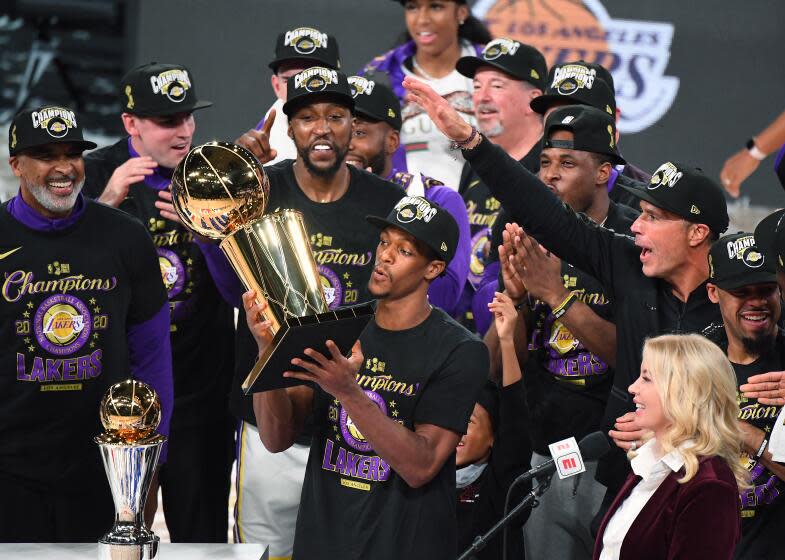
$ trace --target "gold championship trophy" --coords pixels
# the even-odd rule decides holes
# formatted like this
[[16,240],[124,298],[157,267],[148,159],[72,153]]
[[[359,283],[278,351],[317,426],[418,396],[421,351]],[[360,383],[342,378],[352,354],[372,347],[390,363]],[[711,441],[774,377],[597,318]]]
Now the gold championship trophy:
[[349,351],[374,313],[372,305],[366,304],[329,310],[301,212],[286,209],[265,215],[270,186],[262,165],[247,149],[225,142],[211,142],[192,149],[180,163],[173,174],[172,187],[173,206],[185,226],[195,234],[221,240],[220,247],[247,290],[254,290],[258,301],[268,303],[264,318],[271,321],[270,342],[242,385],[245,393],[265,391],[303,383],[281,376],[284,371],[298,369],[290,363],[292,358],[300,356],[307,346],[323,351],[325,340],[332,339],[343,353]]
[[116,512],[114,525],[99,541],[99,560],[147,560],[155,558],[158,550],[159,538],[145,526],[143,517],[144,505],[165,437],[155,432],[161,418],[161,408],[158,396],[147,384],[129,379],[111,386],[101,401],[100,416],[105,432],[94,439],[98,445],[109,482]]

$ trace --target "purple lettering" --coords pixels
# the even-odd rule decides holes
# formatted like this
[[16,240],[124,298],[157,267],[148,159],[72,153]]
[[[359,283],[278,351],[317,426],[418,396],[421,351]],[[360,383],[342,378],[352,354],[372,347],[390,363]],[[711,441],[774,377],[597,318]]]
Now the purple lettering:
[[36,356],[34,359],[32,370],[30,374],[30,380],[34,381],[45,382],[45,377],[43,360],[39,357]]
[[56,380],[61,382],[62,378],[60,368],[63,360],[55,359],[46,359],[46,380],[47,382]]
[[344,472],[346,464],[346,451],[342,448],[339,447],[337,456],[335,462],[335,470],[340,473]]
[[17,353],[17,380],[22,381],[29,381],[31,380],[29,375],[27,375],[25,365],[24,355],[20,353]]
[[389,478],[390,470],[389,466],[383,459],[379,457],[379,466],[378,481],[385,481]]
[[75,372],[76,370],[76,359],[70,358],[63,361],[63,380],[71,381],[76,380]]
[[90,369],[89,367],[90,357],[88,356],[77,357],[77,378],[86,380],[91,377],[90,374]]
[[373,480],[379,480],[379,457],[373,455],[370,459],[368,466],[368,477]]
[[100,349],[93,352],[90,356],[90,360],[93,370],[93,377],[98,377],[102,372],[102,365],[101,361],[102,357],[102,350]]
[[347,458],[345,470],[341,473],[350,476],[357,476],[357,470],[358,462],[361,457],[360,455],[350,452],[347,454]]
[[370,457],[364,456],[358,465],[358,469],[357,476],[361,478],[368,479],[376,480],[377,479],[369,475],[370,466],[373,462],[374,457]]
[[333,448],[333,444],[332,440],[327,439],[325,442],[325,449],[324,451],[322,468],[329,471],[335,471],[335,466],[330,463]]

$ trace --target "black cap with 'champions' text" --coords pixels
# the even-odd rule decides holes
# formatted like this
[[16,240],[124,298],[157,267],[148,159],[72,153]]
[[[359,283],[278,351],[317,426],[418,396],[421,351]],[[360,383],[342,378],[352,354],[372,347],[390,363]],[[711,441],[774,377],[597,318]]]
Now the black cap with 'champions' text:
[[729,291],[750,285],[776,282],[776,265],[756,244],[756,239],[752,234],[740,232],[722,237],[713,244],[708,257],[710,274],[709,281],[725,291]]
[[316,65],[327,67],[338,71],[341,66],[338,45],[334,37],[311,27],[299,27],[279,34],[276,41],[274,60],[269,63],[269,67],[275,72],[282,63],[291,60],[303,60],[312,62]]
[[785,209],[780,209],[769,215],[765,218],[756,226],[754,234],[757,244],[761,251],[776,263],[780,270],[785,270]]
[[25,150],[55,143],[70,143],[79,145],[84,150],[96,148],[96,143],[84,140],[82,130],[78,124],[76,113],[71,109],[55,106],[44,106],[36,109],[21,111],[12,120],[9,130],[9,155],[14,156]]
[[[543,149],[550,148],[558,148],[590,152],[605,155],[614,164],[624,164],[625,160],[619,154],[616,142],[616,128],[615,119],[610,115],[596,108],[585,105],[569,105],[555,109],[549,114],[545,122],[543,140]],[[572,140],[557,140],[551,139],[551,134],[557,130],[570,130],[574,136]]]
[[545,90],[547,67],[544,57],[540,51],[529,45],[507,38],[500,38],[487,43],[480,56],[464,56],[457,61],[456,68],[459,73],[470,78],[474,78],[477,69],[483,66],[490,66],[500,70],[518,80],[529,82],[541,90]]
[[211,106],[211,102],[198,99],[191,74],[185,66],[152,62],[137,67],[129,71],[123,78],[121,82],[120,95],[123,112],[143,117],[163,116],[186,112],[187,113]]
[[399,100],[392,90],[385,84],[373,81],[361,76],[350,76],[348,80],[355,105],[355,112],[358,116],[362,116],[374,121],[382,121],[387,123],[395,130],[400,131],[402,126],[402,120]]
[[323,67],[311,67],[287,79],[287,99],[282,111],[289,117],[299,108],[317,96],[326,97],[346,106],[353,111],[355,104],[347,77],[342,73],[332,69]]
[[672,162],[666,162],[655,171],[648,185],[644,188],[621,185],[623,188],[638,198],[676,215],[690,222],[704,224],[717,234],[721,234],[727,229],[729,222],[726,203],[723,189],[699,169]]
[[451,214],[444,208],[419,196],[405,196],[396,205],[386,218],[375,216],[367,216],[366,221],[382,229],[391,226],[401,229],[429,247],[448,265],[455,254],[459,238],[459,229],[457,223]]
[[615,95],[611,86],[602,78],[609,73],[603,68],[598,72],[599,66],[581,61],[559,64],[551,68],[546,82],[547,86],[544,95],[534,98],[529,105],[534,111],[543,114],[554,105],[566,103],[588,105],[599,109],[615,117],[616,108]]

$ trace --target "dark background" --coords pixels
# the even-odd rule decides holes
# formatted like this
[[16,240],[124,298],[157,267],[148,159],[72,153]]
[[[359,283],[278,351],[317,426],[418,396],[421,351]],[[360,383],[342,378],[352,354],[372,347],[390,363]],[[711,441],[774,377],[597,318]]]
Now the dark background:
[[[354,73],[373,57],[389,49],[404,29],[402,8],[397,2],[386,0],[129,0],[121,2],[122,20],[92,31],[93,36],[72,35],[84,43],[83,49],[98,44],[116,66],[99,80],[81,76],[77,83],[89,83],[94,93],[102,89],[97,86],[119,79],[119,69],[149,61],[178,62],[191,67],[199,96],[214,101],[214,107],[198,113],[197,142],[213,139],[232,139],[256,123],[274,100],[267,63],[272,58],[275,39],[280,31],[299,26],[312,26],[338,37],[345,72]],[[725,159],[785,108],[785,76],[781,63],[785,2],[773,1],[744,2],[717,0],[711,2],[603,0],[602,4],[612,18],[674,23],[675,29],[666,75],[680,78],[679,92],[669,111],[653,126],[640,133],[624,135],[620,144],[628,160],[651,171],[668,158],[700,166],[716,177]],[[785,206],[785,197],[772,172],[773,157],[768,159],[742,188],[755,205]],[[2,46],[0,70],[9,71],[3,60],[14,60],[17,67],[26,60],[22,54],[33,36],[28,25]],[[89,123],[117,135],[119,118],[103,105],[92,104]],[[50,71],[32,101],[59,101]],[[114,48],[108,40],[113,38],[122,48]],[[2,94],[13,90],[3,87]]]

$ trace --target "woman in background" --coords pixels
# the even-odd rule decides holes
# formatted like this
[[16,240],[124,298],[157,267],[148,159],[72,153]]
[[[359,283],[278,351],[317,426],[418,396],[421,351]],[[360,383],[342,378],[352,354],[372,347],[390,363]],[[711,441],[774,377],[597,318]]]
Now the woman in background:
[[425,111],[414,103],[404,103],[405,92],[401,83],[406,75],[414,76],[427,83],[469,121],[474,123],[472,99],[473,81],[457,72],[455,63],[463,56],[479,56],[485,43],[491,40],[490,34],[483,24],[471,14],[466,0],[399,0],[403,5],[407,32],[404,43],[373,59],[361,72],[369,78],[388,83],[401,101],[403,124],[401,132],[401,146],[394,157],[394,168],[416,174],[421,172],[457,190],[464,159],[459,151],[450,151],[450,142],[433,124]]
[[636,407],[636,418],[639,425],[654,435],[637,450],[631,461],[632,471],[602,522],[595,545],[593,559],[598,560],[731,559],[740,536],[739,488],[747,485],[747,472],[739,460],[741,449],[741,435],[737,420],[736,378],[730,363],[719,347],[698,334],[661,336],[647,340],[644,348],[640,376],[629,389]]

